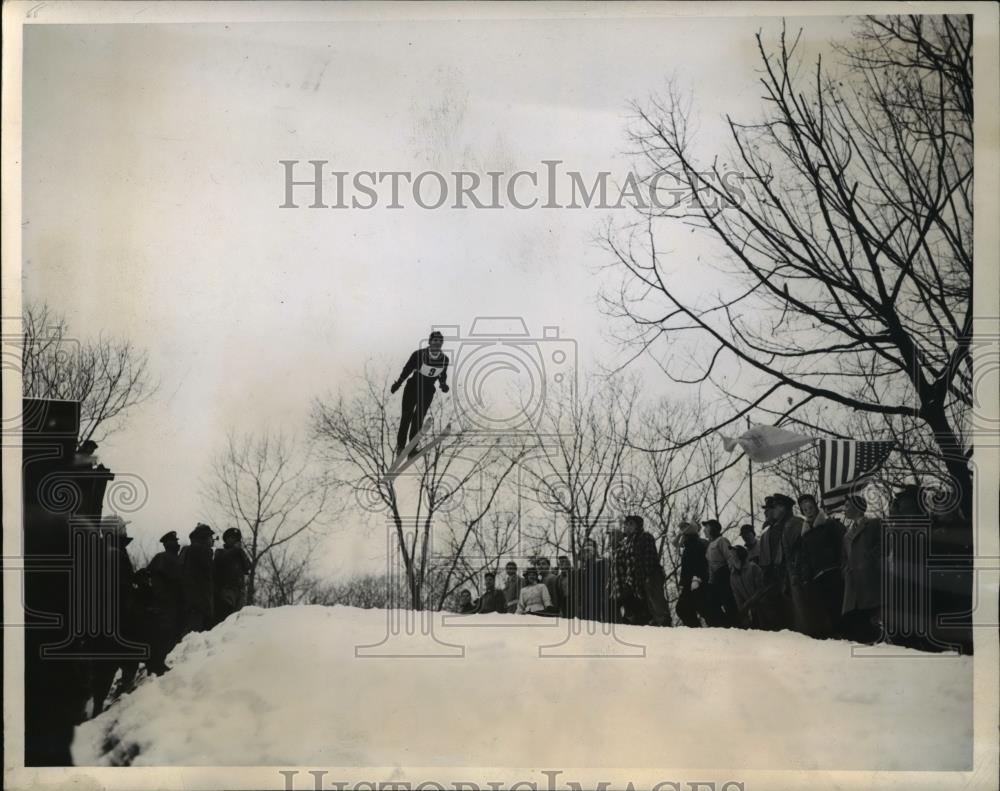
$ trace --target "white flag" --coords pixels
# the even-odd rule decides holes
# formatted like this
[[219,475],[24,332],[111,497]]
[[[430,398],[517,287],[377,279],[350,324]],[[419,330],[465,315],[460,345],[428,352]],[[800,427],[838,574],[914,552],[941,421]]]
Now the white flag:
[[754,462],[769,462],[795,449],[814,441],[815,437],[801,435],[778,427],[766,425],[756,425],[749,429],[737,438],[722,436],[725,450],[732,451],[738,446],[743,449],[747,456]]

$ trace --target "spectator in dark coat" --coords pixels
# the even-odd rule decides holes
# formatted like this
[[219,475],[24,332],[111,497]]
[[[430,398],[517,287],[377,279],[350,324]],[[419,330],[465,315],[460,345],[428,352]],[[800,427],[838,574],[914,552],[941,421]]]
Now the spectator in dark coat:
[[745,547],[738,546],[733,548],[732,564],[730,571],[730,583],[738,615],[737,625],[743,628],[757,628],[757,620],[755,614],[756,604],[764,590],[763,574],[758,565],[751,559]]
[[562,595],[559,580],[559,576],[551,571],[550,563],[547,558],[541,557],[536,560],[537,565],[539,581],[544,584],[548,590],[551,602],[558,612],[562,613]]
[[797,584],[792,590],[797,630],[818,639],[838,636],[843,596],[843,578],[841,568],[842,545],[845,528],[840,521],[829,516],[818,507],[815,497],[804,493],[798,499],[799,508],[803,516],[797,571]]
[[573,598],[573,594],[572,579],[573,575],[570,560],[567,556],[559,556],[557,559],[557,567],[559,611],[562,617],[575,617],[576,608]]
[[138,594],[135,571],[126,548],[134,540],[127,535],[126,523],[119,520],[111,529],[102,529],[102,537],[109,571],[115,569],[117,586],[116,599],[118,620],[115,634],[101,635],[97,638],[98,654],[104,654],[111,658],[95,659],[92,669],[93,716],[101,713],[117,673],[121,669],[121,676],[115,695],[130,691],[133,687],[140,660],[137,653],[148,649],[148,643],[144,642],[144,613]]
[[624,603],[628,620],[632,623],[671,626],[671,618],[664,592],[665,576],[653,536],[645,531],[642,516],[630,515],[624,519],[625,534],[621,548],[619,568],[625,594],[628,598]]
[[708,577],[707,552],[707,543],[698,534],[697,524],[683,522],[680,526],[679,543],[681,548],[680,571],[680,590],[675,612],[684,625],[690,627],[702,627],[700,617],[706,614],[705,596]]
[[751,524],[745,524],[740,527],[740,535],[747,552],[747,559],[755,563],[759,563],[760,551],[760,543],[756,536],[754,528]]
[[148,668],[151,673],[158,675],[169,669],[164,660],[182,636],[182,619],[186,614],[184,576],[183,567],[179,557],[180,543],[175,531],[170,531],[160,538],[165,549],[154,556],[147,568],[150,577],[151,593],[151,614],[152,628],[151,655]]
[[795,561],[796,553],[794,548],[800,537],[802,520],[792,516],[793,500],[786,495],[778,493],[765,499],[765,514],[768,524],[760,539],[761,550],[759,564],[764,576],[765,590],[758,602],[756,610],[761,629],[776,631],[789,628],[793,625],[793,619],[788,566]]
[[867,502],[859,496],[851,496],[845,502],[845,516],[849,524],[843,540],[844,595],[842,612],[845,635],[856,642],[874,643],[881,637],[881,628],[883,552],[883,529],[880,520],[866,517]]
[[209,525],[199,523],[189,535],[190,544],[181,550],[180,557],[184,571],[186,612],[183,629],[183,634],[193,631],[206,631],[214,624],[214,570],[212,548],[216,535]]
[[220,623],[233,613],[239,611],[246,604],[246,580],[251,570],[252,565],[243,545],[240,530],[232,526],[223,533],[224,546],[215,551],[213,577],[215,596],[215,622]]
[[496,589],[495,582],[495,574],[491,572],[487,572],[484,576],[484,586],[485,590],[476,603],[476,611],[483,614],[488,613],[507,613],[507,604],[505,596],[503,592]]
[[516,610],[519,598],[520,592],[524,584],[523,579],[517,574],[517,564],[511,560],[505,565],[506,576],[504,583],[504,594],[506,598],[507,613],[512,613]]
[[[973,610],[974,555],[972,523],[962,512],[959,502],[949,507],[937,507],[932,516],[930,551],[932,557],[947,563],[948,569],[931,575],[930,616],[927,645],[929,651],[955,650],[970,656],[973,652],[972,619]],[[935,493],[927,493],[935,505]]]
[[709,542],[706,551],[709,575],[707,592],[711,605],[712,614],[718,617],[716,622],[709,625],[726,627],[735,626],[739,621],[736,604],[729,581],[730,568],[734,558],[729,540],[722,535],[722,525],[717,519],[711,519],[702,522]]
[[572,595],[575,605],[575,616],[581,619],[602,622],[610,622],[611,611],[609,588],[609,564],[607,560],[600,557],[596,540],[591,537],[584,541],[580,566],[575,572]]
[[459,593],[456,612],[463,614],[470,614],[476,612],[476,609],[473,603],[471,592],[467,589],[462,589]]

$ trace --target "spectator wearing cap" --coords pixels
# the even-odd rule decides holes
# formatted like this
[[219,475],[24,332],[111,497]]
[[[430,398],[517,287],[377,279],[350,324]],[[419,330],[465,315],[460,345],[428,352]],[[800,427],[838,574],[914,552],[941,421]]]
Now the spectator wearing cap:
[[644,522],[641,516],[629,515],[624,518],[624,534],[619,554],[619,576],[623,594],[626,618],[630,623],[660,626],[672,626],[671,616],[664,592],[665,577],[655,540],[651,534],[644,530]]
[[189,535],[190,544],[182,549],[179,555],[184,571],[186,612],[184,617],[183,634],[193,631],[204,631],[210,629],[214,622],[214,570],[212,546],[215,541],[215,534],[211,527],[200,522]]
[[524,580],[517,574],[517,564],[510,560],[505,567],[506,576],[504,582],[504,587],[503,591],[506,598],[507,606],[507,611],[511,613],[515,612],[518,604],[520,592],[524,585]]
[[143,643],[144,621],[142,607],[138,597],[135,570],[126,548],[133,540],[127,533],[126,522],[118,517],[109,517],[101,522],[101,532],[109,570],[115,569],[114,576],[109,577],[117,582],[117,588],[112,592],[117,608],[118,620],[114,634],[96,637],[96,655],[109,658],[99,658],[93,662],[91,679],[94,704],[93,715],[101,713],[119,668],[122,674],[115,694],[132,690],[140,660],[127,657],[137,643]]
[[708,595],[711,605],[711,612],[717,619],[717,625],[725,627],[734,626],[738,623],[737,607],[729,581],[730,570],[734,557],[730,543],[726,537],[722,535],[722,524],[716,519],[710,519],[702,522],[708,544],[706,551],[708,570]]
[[844,598],[842,610],[844,635],[857,642],[875,643],[881,635],[882,581],[883,557],[883,533],[881,520],[866,516],[867,502],[861,496],[851,496],[846,499],[844,511],[848,526],[843,541]]
[[516,614],[536,614],[543,615],[553,612],[553,603],[549,595],[548,589],[543,583],[539,582],[536,568],[528,567],[524,573],[524,584],[520,591],[516,610]]
[[757,605],[757,616],[762,629],[774,631],[791,628],[795,622],[791,599],[790,569],[797,561],[797,544],[801,535],[802,519],[791,514],[795,502],[785,494],[777,493],[765,499],[765,515],[768,526],[761,536],[760,566],[764,576],[765,590]]
[[246,580],[252,569],[252,563],[243,546],[241,533],[238,528],[230,527],[223,532],[223,547],[216,549],[214,557],[213,581],[215,590],[215,622],[220,623],[233,613],[239,611],[247,602]]
[[705,617],[706,623],[714,620],[706,610],[706,596],[708,575],[707,554],[708,542],[699,537],[697,524],[693,522],[681,522],[676,540],[680,550],[680,567],[679,596],[675,607],[675,611],[682,624],[688,627],[697,628],[702,626],[701,617]]
[[747,551],[747,560],[755,563],[759,563],[760,551],[760,543],[756,535],[753,525],[749,524],[743,524],[740,528],[740,534],[743,544]]
[[180,544],[176,531],[170,531],[159,538],[164,549],[153,557],[148,566],[152,595],[151,609],[152,623],[151,657],[147,667],[151,673],[158,675],[169,669],[165,662],[166,657],[182,636],[182,618],[186,615],[184,573],[182,562],[179,557]]
[[477,601],[475,606],[476,612],[483,614],[490,613],[507,613],[507,603],[504,593],[496,588],[495,583],[495,574],[492,572],[487,572],[484,576],[484,592]]
[[841,568],[842,545],[845,528],[843,524],[820,509],[814,496],[810,494],[802,494],[797,501],[803,520],[797,571],[798,584],[792,588],[797,627],[799,631],[816,638],[828,638],[838,635],[843,597],[843,578]]

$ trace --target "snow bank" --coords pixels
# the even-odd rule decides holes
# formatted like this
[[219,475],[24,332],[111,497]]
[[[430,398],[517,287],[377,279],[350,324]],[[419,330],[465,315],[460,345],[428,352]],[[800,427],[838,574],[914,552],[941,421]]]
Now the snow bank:
[[[970,767],[972,738],[972,658],[922,654],[883,645],[855,656],[846,641],[816,641],[797,635],[708,629],[617,627],[614,634],[568,634],[572,622],[521,616],[424,616],[433,622],[435,638],[419,631],[386,640],[388,612],[339,607],[294,607],[269,610],[247,608],[209,633],[189,635],[170,655],[171,673],[145,682],[99,717],[78,727],[73,748],[77,765],[195,765],[270,766],[421,765],[838,769],[953,770]],[[355,656],[358,645],[376,645],[368,654],[447,654],[452,656]]]

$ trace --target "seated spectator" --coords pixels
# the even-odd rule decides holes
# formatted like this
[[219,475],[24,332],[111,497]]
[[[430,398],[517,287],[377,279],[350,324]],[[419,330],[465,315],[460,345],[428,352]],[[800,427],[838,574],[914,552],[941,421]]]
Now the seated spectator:
[[749,558],[749,554],[746,548],[741,546],[735,546],[732,554],[729,580],[738,615],[737,624],[742,628],[757,628],[754,607],[764,590],[763,573],[758,565]]
[[507,613],[507,603],[503,592],[496,589],[495,582],[495,574],[492,572],[487,572],[484,576],[484,582],[485,590],[476,603],[475,611],[482,614],[489,613]]
[[476,612],[476,608],[473,604],[471,592],[467,589],[462,589],[459,594],[458,605],[457,612],[464,614]]
[[517,564],[511,560],[505,565],[506,575],[504,583],[504,594],[506,598],[508,612],[512,613],[516,610],[521,589],[523,588],[524,582],[517,574]]
[[552,612],[554,608],[547,588],[543,583],[539,582],[537,573],[534,568],[530,567],[524,571],[524,584],[519,594],[516,610],[517,614],[546,614]]

